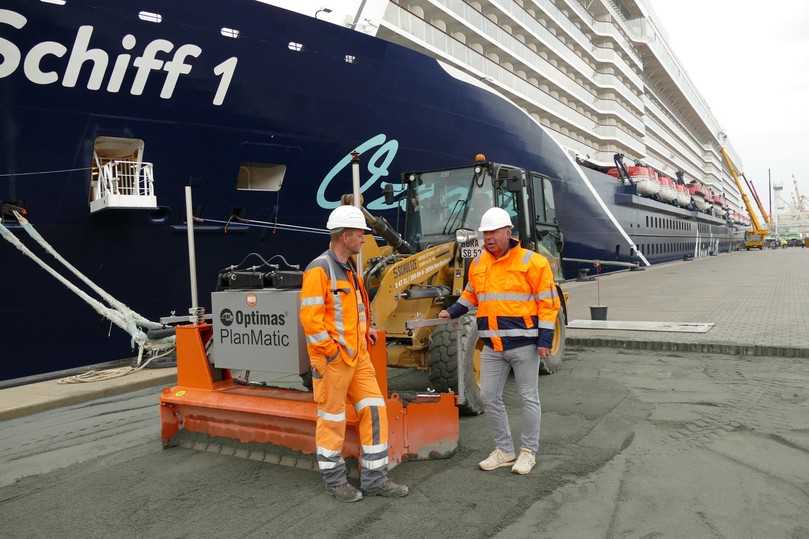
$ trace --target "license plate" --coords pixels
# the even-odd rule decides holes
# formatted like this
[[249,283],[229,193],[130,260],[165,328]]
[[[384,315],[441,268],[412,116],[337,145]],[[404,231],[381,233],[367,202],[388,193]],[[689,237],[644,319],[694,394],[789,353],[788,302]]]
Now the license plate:
[[474,239],[460,244],[461,256],[464,259],[470,259],[474,258],[480,254],[482,249],[479,244],[477,239]]

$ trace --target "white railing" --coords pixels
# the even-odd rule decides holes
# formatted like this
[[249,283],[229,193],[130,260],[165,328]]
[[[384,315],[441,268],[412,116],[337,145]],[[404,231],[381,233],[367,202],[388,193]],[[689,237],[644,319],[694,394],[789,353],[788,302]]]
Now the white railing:
[[103,164],[99,170],[97,179],[92,182],[92,199],[90,205],[93,212],[109,208],[152,209],[157,208],[154,186],[153,164],[148,162],[112,160]]
[[99,173],[98,199],[108,194],[119,195],[146,196],[154,196],[153,163],[132,161],[110,161],[103,165]]

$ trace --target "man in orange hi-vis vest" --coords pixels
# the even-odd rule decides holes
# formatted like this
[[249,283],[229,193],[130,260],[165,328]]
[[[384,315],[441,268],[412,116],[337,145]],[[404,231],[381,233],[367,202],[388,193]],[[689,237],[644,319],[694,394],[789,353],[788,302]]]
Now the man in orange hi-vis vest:
[[[367,226],[361,210],[352,206],[339,206],[331,212],[327,224],[331,237],[330,248],[311,262],[304,273],[301,294],[300,318],[306,337],[312,371],[314,399],[317,404],[316,444],[317,464],[328,491],[340,501],[353,502],[362,499],[363,494],[402,498],[408,494],[408,487],[398,484],[387,478],[388,448],[388,424],[384,398],[379,389],[369,352],[369,344],[376,342],[376,330],[371,327],[369,300],[362,281],[350,257],[360,252]],[[359,430],[362,453],[360,460],[361,491],[348,483],[342,451],[345,436],[347,400],[353,405],[359,417]]]
[[[494,433],[496,447],[489,457],[479,463],[481,469],[489,471],[509,465],[514,473],[527,474],[534,468],[539,447],[541,410],[539,398],[538,373],[540,358],[549,358],[554,336],[555,322],[561,305],[550,265],[543,256],[521,247],[512,236],[512,223],[508,212],[496,206],[483,213],[479,230],[484,236],[484,251],[470,264],[468,284],[457,302],[439,313],[439,318],[457,318],[476,306],[478,336],[485,342],[481,357],[481,396]],[[516,456],[502,395],[508,375],[512,369],[523,404],[523,420],[520,454]]]

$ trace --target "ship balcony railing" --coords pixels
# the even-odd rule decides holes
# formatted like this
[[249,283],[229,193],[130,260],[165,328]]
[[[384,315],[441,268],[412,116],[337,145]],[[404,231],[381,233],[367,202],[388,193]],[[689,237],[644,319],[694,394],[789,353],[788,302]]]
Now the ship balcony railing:
[[[660,122],[667,127],[697,155],[701,156],[704,152],[702,148],[697,141],[697,137],[692,134],[689,130],[680,123],[672,120],[673,114],[665,108],[659,105],[659,100],[655,94],[649,94],[644,97],[644,102],[647,112],[657,117]],[[653,95],[655,99],[650,98]]]
[[684,144],[674,132],[666,129],[664,125],[657,121],[653,115],[647,114],[644,119],[647,133],[651,133],[666,143],[668,147],[675,151],[680,158],[684,158],[695,167],[698,168],[702,166],[704,162],[701,155],[696,152],[686,144]]
[[[499,49],[512,58],[576,97],[584,103],[591,103],[594,95],[577,83],[571,77],[576,78],[575,72],[585,80],[591,80],[598,85],[593,68],[582,58],[562,42],[560,38],[515,5],[504,5],[492,4],[512,18],[528,33],[563,63],[569,67],[556,65],[558,61],[550,58],[546,59],[492,21],[473,7],[460,0],[429,0],[424,6],[430,6],[433,11],[425,16],[452,17],[463,27],[463,32],[472,31],[489,41],[490,46]],[[606,83],[602,83],[601,89],[612,89],[617,92],[641,114],[643,110],[642,100],[624,83],[615,78]]]
[[92,182],[92,198],[90,202],[90,211],[95,212],[110,209],[143,209],[152,210],[157,209],[157,201],[154,189],[154,181],[153,164],[148,162],[132,161],[120,161],[114,160],[106,163],[99,169],[98,176]]

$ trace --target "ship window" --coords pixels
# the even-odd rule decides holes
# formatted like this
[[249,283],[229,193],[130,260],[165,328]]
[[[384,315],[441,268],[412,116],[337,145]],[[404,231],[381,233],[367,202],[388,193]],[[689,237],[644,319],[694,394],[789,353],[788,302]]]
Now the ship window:
[[239,173],[237,179],[237,190],[254,191],[264,191],[275,192],[280,191],[287,168],[286,165],[266,163],[242,163],[239,168]]
[[295,42],[289,42],[288,45],[289,50],[296,52],[301,52],[303,49],[303,44]]
[[648,229],[649,225],[649,217],[647,214],[646,219],[646,226]]
[[138,17],[142,20],[147,22],[160,23],[162,22],[162,15],[158,13],[151,12],[145,11],[140,11]]
[[233,38],[235,39],[239,37],[240,33],[241,32],[237,29],[236,29],[224,27],[220,30],[221,35],[225,37]]
[[345,55],[345,62],[351,64],[355,64],[357,61],[356,56],[352,55]]

